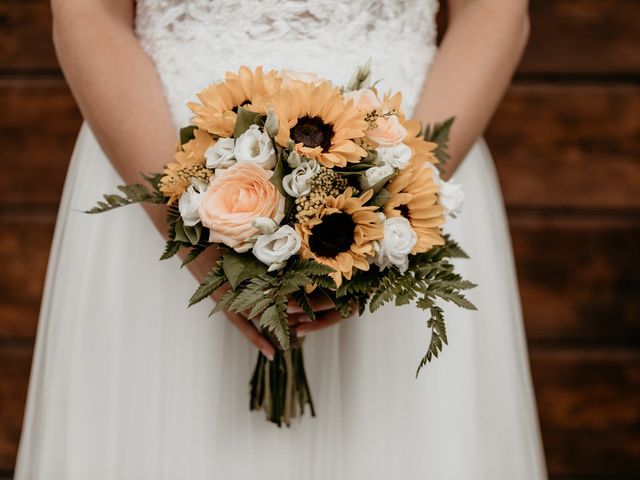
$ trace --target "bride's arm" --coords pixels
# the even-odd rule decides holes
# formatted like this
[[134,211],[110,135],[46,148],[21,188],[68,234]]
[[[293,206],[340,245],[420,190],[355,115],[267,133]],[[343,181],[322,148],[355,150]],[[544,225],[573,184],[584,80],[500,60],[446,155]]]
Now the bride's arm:
[[473,144],[483,132],[510,82],[525,47],[529,35],[528,0],[449,0],[449,26],[431,69],[417,108],[416,117],[426,123],[438,122],[451,117],[456,117],[451,134],[450,149],[451,161],[446,165],[447,175],[451,175],[463,159]]
[[[53,37],[60,64],[79,107],[105,153],[126,183],[139,183],[141,173],[161,171],[163,165],[171,161],[177,137],[160,81],[152,63],[141,48],[133,31],[134,4],[133,0],[52,0],[53,24]],[[227,312],[229,318],[249,340],[268,356],[273,354],[273,346],[243,317]],[[215,248],[210,248],[196,261],[191,263],[189,267],[196,278],[201,282],[216,258]],[[148,207],[147,211],[157,228],[164,233],[164,208]]]

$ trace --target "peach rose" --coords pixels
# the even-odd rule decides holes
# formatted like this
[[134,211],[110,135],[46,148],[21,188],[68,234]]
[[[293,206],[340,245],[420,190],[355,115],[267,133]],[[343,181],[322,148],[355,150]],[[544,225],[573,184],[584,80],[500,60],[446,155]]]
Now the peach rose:
[[370,112],[380,107],[381,106],[381,102],[376,95],[372,90],[367,88],[368,89],[362,89],[346,93],[344,96],[345,101],[352,100],[355,106],[359,111],[364,112]]
[[379,146],[387,147],[396,145],[402,142],[405,138],[407,134],[407,130],[405,128],[400,122],[397,115],[392,115],[387,117],[378,117],[376,120],[377,128],[365,131],[366,137],[371,141]]
[[284,199],[275,186],[269,180],[274,172],[262,168],[254,163],[237,163],[226,170],[218,170],[215,175],[211,178],[211,182],[198,208],[198,214],[204,226],[210,229],[210,241],[224,244],[239,252],[246,252],[253,246],[248,240],[261,232],[252,225],[253,220],[259,217],[273,218],[278,224],[284,217]]
[[280,73],[283,80],[282,85],[283,88],[289,88],[297,84],[302,83],[320,84],[323,80],[320,76],[312,72],[302,72],[284,69]]

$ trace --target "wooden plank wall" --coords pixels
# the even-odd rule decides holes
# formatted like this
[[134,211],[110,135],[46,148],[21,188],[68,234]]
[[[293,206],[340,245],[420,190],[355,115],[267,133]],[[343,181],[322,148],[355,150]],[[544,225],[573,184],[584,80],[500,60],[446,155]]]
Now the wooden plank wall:
[[[540,417],[550,475],[555,479],[639,479],[640,471],[640,194],[640,3],[636,0],[531,0],[532,38],[519,72],[487,133],[504,191],[516,255]],[[11,478],[19,437],[42,286],[57,206],[80,117],[59,71],[50,40],[50,14],[47,0],[3,0],[0,4],[0,199],[0,264],[4,268],[0,280],[0,478]]]

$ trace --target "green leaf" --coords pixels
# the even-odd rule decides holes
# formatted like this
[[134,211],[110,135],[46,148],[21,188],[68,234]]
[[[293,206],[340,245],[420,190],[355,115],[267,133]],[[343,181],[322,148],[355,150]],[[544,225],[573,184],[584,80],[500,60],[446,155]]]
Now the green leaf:
[[222,264],[226,276],[232,288],[235,290],[239,284],[245,280],[259,276],[267,272],[267,266],[255,258],[251,253],[243,254],[233,252],[229,252],[224,256]]
[[369,204],[374,206],[383,207],[390,200],[391,196],[389,192],[385,188],[381,188],[375,196],[370,200]]
[[252,124],[257,124],[261,115],[251,111],[247,109],[242,107],[238,107],[236,124],[234,131],[234,138],[239,138],[242,134],[246,132]]
[[201,242],[196,245],[192,247],[188,255],[184,259],[181,266],[183,267],[187,265],[196,259],[205,250],[214,244],[209,243],[205,240],[204,242]]
[[223,270],[218,262],[214,268],[209,273],[192,296],[189,302],[189,306],[195,305],[212,294],[216,290],[222,286],[227,281]]
[[202,223],[198,223],[193,226],[185,226],[183,223],[183,229],[186,236],[191,244],[194,245],[198,244],[200,240],[202,229]]
[[279,302],[265,309],[260,319],[260,326],[273,334],[276,338],[282,349],[287,349],[290,347],[290,343],[288,323],[286,311],[286,306],[282,304],[282,301]]
[[179,132],[180,140],[180,144],[183,145],[185,144],[189,141],[195,138],[195,134],[194,131],[195,131],[197,127],[193,125],[192,125],[185,127],[181,128]]
[[178,253],[181,247],[181,242],[176,242],[172,240],[168,240],[166,243],[165,248],[161,257],[160,256],[160,260],[166,260],[172,257]]
[[290,295],[299,305],[307,316],[311,321],[315,321],[315,314],[309,302],[309,298],[304,289],[300,289]]
[[269,179],[271,183],[275,185],[278,190],[286,199],[291,198],[284,189],[282,183],[283,179],[286,174],[285,161],[282,156],[279,156],[273,174],[270,179]]
[[453,302],[454,303],[462,308],[469,310],[477,310],[476,306],[462,295],[452,292],[440,292],[436,294],[444,300]]
[[174,227],[174,240],[185,243],[191,243],[190,240],[185,231],[184,223],[181,217],[176,220]]
[[439,160],[440,164],[443,165],[449,160],[448,149],[448,145],[451,127],[456,117],[451,117],[443,122],[432,125],[426,125],[423,137],[426,141],[436,143],[438,146],[434,152],[435,157]]
[[164,204],[166,199],[162,193],[154,189],[150,190],[147,186],[140,184],[135,184],[131,185],[123,185],[117,187],[121,194],[105,194],[102,201],[98,201],[97,205],[84,212],[89,214],[102,213],[120,207],[137,203]]

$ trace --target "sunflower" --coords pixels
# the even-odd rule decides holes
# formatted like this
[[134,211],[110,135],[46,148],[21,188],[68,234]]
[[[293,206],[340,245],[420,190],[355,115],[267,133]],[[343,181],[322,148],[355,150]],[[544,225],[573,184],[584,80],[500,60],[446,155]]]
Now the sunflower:
[[438,193],[439,189],[434,179],[432,169],[424,163],[414,158],[409,166],[399,172],[386,187],[391,197],[384,207],[384,212],[387,217],[393,217],[402,216],[408,219],[417,236],[417,242],[412,252],[414,254],[426,252],[434,246],[445,244],[440,227],[445,222],[444,209],[438,204]]
[[208,182],[212,172],[205,167],[205,151],[215,143],[212,137],[206,132],[195,128],[194,133],[195,137],[180,147],[175,155],[176,162],[170,164],[165,167],[164,174],[160,182],[160,191],[170,197],[169,204],[180,198],[190,185],[192,178],[201,179]]
[[261,66],[252,72],[248,67],[242,66],[238,73],[226,72],[224,81],[210,85],[197,95],[200,103],[191,102],[187,105],[195,114],[193,121],[195,125],[215,135],[226,137],[231,136],[235,128],[238,106],[246,106],[250,109],[252,101],[259,96],[264,100],[270,97],[279,91],[282,81],[275,70],[264,73]]
[[280,128],[275,139],[283,147],[287,145],[289,138],[293,141],[299,154],[318,161],[327,168],[344,167],[349,163],[356,163],[368,154],[363,148],[355,143],[354,139],[364,137],[364,131],[368,126],[363,117],[363,113],[358,111],[351,101],[345,102],[338,88],[327,81],[317,84],[300,82],[292,88],[283,89],[271,99],[261,99],[259,108],[265,111],[272,105],[280,123]]
[[383,227],[375,211],[379,207],[363,205],[373,196],[373,191],[369,190],[359,197],[354,197],[352,189],[348,187],[343,193],[335,197],[328,197],[324,206],[320,208],[316,214],[303,222],[296,224],[296,228],[302,240],[301,254],[304,258],[311,259],[335,269],[331,276],[339,287],[342,282],[342,278],[350,279],[354,269],[369,270],[369,263],[368,258],[375,254],[372,242],[381,239],[383,235]]
[[400,122],[407,132],[403,142],[411,148],[413,153],[413,157],[419,162],[427,162],[433,164],[439,163],[433,152],[437,149],[437,144],[432,142],[425,141],[421,134],[422,127],[419,121],[414,119],[406,119],[401,107],[402,97],[401,93],[399,92],[393,95],[389,93],[384,96],[382,103],[385,110],[395,112],[398,116]]

